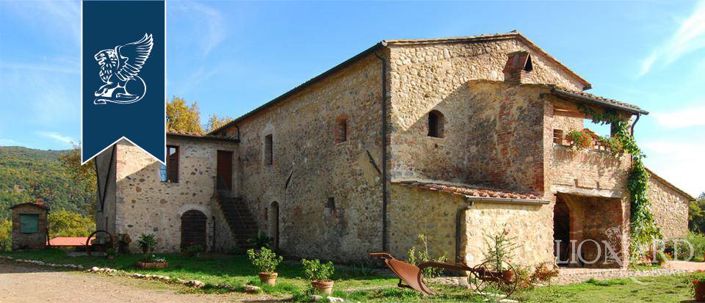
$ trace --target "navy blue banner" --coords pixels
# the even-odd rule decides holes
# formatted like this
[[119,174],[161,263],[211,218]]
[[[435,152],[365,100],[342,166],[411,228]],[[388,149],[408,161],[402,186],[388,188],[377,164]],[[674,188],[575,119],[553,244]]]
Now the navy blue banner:
[[165,159],[165,101],[165,1],[91,1],[83,0],[82,8],[82,162],[86,162],[121,139],[127,139],[163,163]]

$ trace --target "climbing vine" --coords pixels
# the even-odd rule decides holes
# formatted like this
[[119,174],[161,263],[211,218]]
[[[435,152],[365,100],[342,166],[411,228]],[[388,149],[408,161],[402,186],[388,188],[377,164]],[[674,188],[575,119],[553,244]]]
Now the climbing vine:
[[631,239],[630,251],[632,259],[638,257],[641,250],[651,244],[654,239],[663,238],[660,229],[655,223],[651,209],[651,204],[648,198],[648,183],[650,176],[644,165],[643,160],[645,156],[638,146],[628,127],[628,123],[615,112],[610,110],[599,113],[588,107],[583,105],[578,105],[579,110],[592,119],[594,123],[603,124],[612,124],[613,135],[610,139],[616,141],[612,144],[617,144],[621,146],[621,151],[630,155],[632,160],[632,167],[628,179],[627,187],[630,194],[631,202],[631,227],[630,231]]

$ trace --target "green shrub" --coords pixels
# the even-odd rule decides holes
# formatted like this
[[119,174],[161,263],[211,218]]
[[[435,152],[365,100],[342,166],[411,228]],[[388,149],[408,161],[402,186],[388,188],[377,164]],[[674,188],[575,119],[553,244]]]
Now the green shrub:
[[[407,253],[409,263],[414,265],[418,265],[422,263],[431,261],[442,262],[446,262],[448,258],[444,255],[434,259],[430,255],[428,245],[427,237],[423,234],[418,234],[418,242],[421,246],[421,249],[417,249],[416,246],[412,246]],[[429,278],[436,277],[440,276],[443,272],[443,270],[439,268],[428,267],[423,270],[423,275]]]
[[302,259],[302,263],[304,268],[306,277],[312,281],[321,281],[330,280],[334,272],[334,266],[332,262],[322,263],[317,259],[313,260]]
[[142,234],[138,239],[138,245],[143,252],[145,254],[149,254],[153,251],[157,244],[156,236],[153,234]]
[[264,232],[259,231],[256,236],[252,237],[254,238],[249,239],[249,242],[255,245],[255,247],[262,247],[271,248],[272,238],[268,237]]
[[0,252],[3,251],[10,251],[12,243],[11,242],[12,225],[10,220],[3,220],[1,221],[0,222]]
[[278,265],[283,261],[283,257],[277,255],[271,250],[265,247],[261,247],[260,251],[258,252],[253,249],[249,249],[247,252],[248,257],[250,261],[260,272],[264,272],[271,273],[275,272]]
[[689,232],[687,239],[691,244],[693,248],[694,257],[700,259],[698,258],[703,258],[705,254],[705,235],[700,233],[694,232]]
[[182,249],[182,254],[187,257],[193,257],[197,256],[204,251],[203,245],[193,244]]

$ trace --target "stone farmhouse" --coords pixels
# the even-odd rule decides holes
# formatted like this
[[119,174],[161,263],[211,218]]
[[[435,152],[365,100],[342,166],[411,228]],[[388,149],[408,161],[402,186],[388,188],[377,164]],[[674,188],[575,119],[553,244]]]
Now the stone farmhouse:
[[[144,233],[157,234],[159,251],[177,251],[190,245],[200,245],[210,251],[228,251],[253,245],[248,241],[261,231],[273,239],[273,245],[286,255],[349,261],[368,260],[368,252],[385,250],[402,259],[421,233],[428,238],[431,254],[474,265],[481,261],[486,235],[505,231],[518,240],[515,262],[527,265],[554,261],[554,241],[616,240],[616,249],[622,258],[628,255],[630,204],[626,183],[631,163],[630,156],[615,156],[599,144],[589,150],[573,150],[564,137],[570,130],[583,130],[586,118],[580,107],[617,113],[634,124],[648,112],[637,106],[583,92],[592,85],[518,32],[455,38],[383,41],[208,134],[168,133],[168,161],[165,167],[126,141],[118,144],[97,157],[100,201],[96,215],[98,227],[117,235],[128,234],[133,241]],[[688,202],[694,198],[652,173],[649,193],[655,218],[666,238],[684,237],[687,232]],[[593,248],[582,250],[588,260],[599,249],[592,241]]]

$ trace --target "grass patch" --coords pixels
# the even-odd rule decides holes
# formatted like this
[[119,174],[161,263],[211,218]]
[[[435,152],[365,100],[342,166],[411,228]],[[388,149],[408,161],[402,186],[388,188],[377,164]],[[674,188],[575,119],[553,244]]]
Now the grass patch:
[[[166,257],[170,267],[166,269],[145,270],[137,269],[134,264],[142,255],[122,255],[113,260],[97,257],[69,257],[61,250],[43,250],[37,251],[6,253],[2,254],[18,258],[42,260],[46,262],[80,264],[86,266],[110,267],[133,273],[154,274],[189,280],[196,279],[206,283],[206,287],[195,292],[218,293],[225,292],[216,285],[227,284],[241,292],[248,283],[260,286],[265,293],[280,297],[293,296],[294,300],[306,300],[310,284],[304,277],[301,263],[293,261],[285,261],[278,268],[279,276],[277,286],[260,285],[257,275],[257,269],[252,266],[245,256],[211,255],[195,258],[172,254],[158,255]],[[521,302],[560,302],[583,303],[606,302],[679,302],[693,299],[690,288],[692,275],[676,275],[672,276],[647,277],[605,280],[591,280],[584,283],[570,285],[538,287],[528,290],[515,293],[512,297]],[[484,298],[465,289],[436,285],[431,286],[438,295],[425,297],[411,290],[396,287],[398,279],[387,276],[380,276],[365,266],[347,266],[337,265],[334,277],[335,284],[333,296],[345,298],[347,302],[486,302]]]

